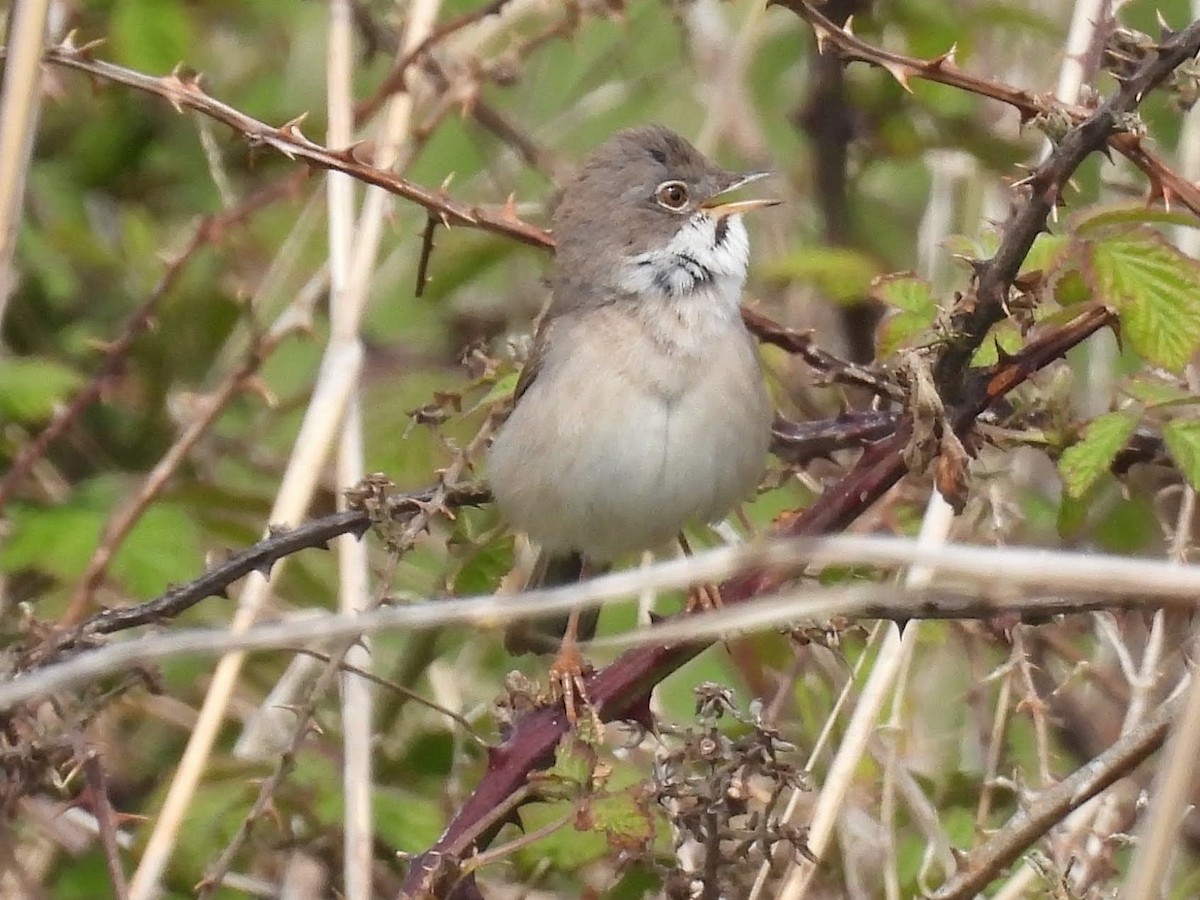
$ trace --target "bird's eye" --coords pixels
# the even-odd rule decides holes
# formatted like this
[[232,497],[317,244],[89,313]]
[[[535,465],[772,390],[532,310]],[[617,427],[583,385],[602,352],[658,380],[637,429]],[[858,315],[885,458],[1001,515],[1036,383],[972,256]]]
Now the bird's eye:
[[672,211],[681,211],[686,205],[689,198],[687,186],[683,182],[677,181],[668,181],[659,185],[656,191],[656,201],[665,208]]

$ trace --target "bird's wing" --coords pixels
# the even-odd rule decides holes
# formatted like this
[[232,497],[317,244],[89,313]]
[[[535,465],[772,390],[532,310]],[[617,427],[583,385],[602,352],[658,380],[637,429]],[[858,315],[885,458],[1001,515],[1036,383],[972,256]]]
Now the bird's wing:
[[554,324],[554,319],[549,315],[545,315],[542,320],[534,337],[533,345],[529,356],[519,375],[514,391],[513,399],[514,407],[534,382],[542,368],[549,340],[550,331]]

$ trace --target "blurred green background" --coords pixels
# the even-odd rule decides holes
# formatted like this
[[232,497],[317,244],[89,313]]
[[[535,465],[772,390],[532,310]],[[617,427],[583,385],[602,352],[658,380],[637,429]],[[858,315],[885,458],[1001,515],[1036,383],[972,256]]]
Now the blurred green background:
[[[1040,151],[1041,135],[1018,127],[1017,114],[959,91],[914,81],[911,94],[886,73],[855,64],[831,91],[807,26],[787,11],[750,2],[512,2],[502,26],[463,53],[451,41],[437,59],[458,91],[446,102],[428,76],[418,94],[408,178],[468,202],[499,207],[512,195],[523,218],[546,225],[555,181],[616,128],[652,121],[671,125],[729,166],[773,168],[782,205],[755,222],[750,296],[780,322],[815,330],[822,347],[850,356],[870,347],[873,315],[864,303],[873,276],[917,268],[934,169],[949,160],[955,184],[949,230],[980,241],[1005,213],[1003,180]],[[0,470],[98,370],[102,348],[117,337],[204,217],[224,212],[297,172],[298,164],[146,94],[49,65],[16,258],[19,280],[0,330]],[[216,235],[192,256],[98,401],[25,478],[0,523],[0,609],[11,638],[22,610],[45,624],[62,616],[110,515],[177,439],[206,395],[245,360],[248,347],[320,272],[328,257],[323,179],[315,172],[280,199]],[[547,254],[470,228],[438,229],[427,290],[414,296],[425,211],[398,201],[389,219],[363,331],[367,354],[362,397],[368,471],[384,472],[403,488],[427,486],[479,429],[492,385],[514,368],[510,346],[543,304]],[[319,290],[311,332],[287,335],[265,361],[254,389],[237,393],[123,543],[92,605],[139,603],[199,574],[209,558],[252,544],[262,533],[329,335],[325,298]],[[312,0],[78,0],[55,5],[78,42],[104,38],[94,55],[154,76],[184,64],[212,96],[270,124],[305,114],[304,134],[324,141],[326,4]],[[938,0],[843,4],[866,39],[927,57],[955,48],[962,67],[1042,93],[1055,82],[1071,4]],[[402,868],[394,854],[428,846],[487,763],[483,753],[437,715],[381,689],[377,746],[378,881],[383,892]],[[163,694],[129,693],[93,724],[122,812],[153,814],[183,746],[213,663],[185,658],[162,667]],[[486,733],[510,661],[495,634],[381,636],[373,650],[378,673],[465,710]],[[304,846],[338,871],[341,815],[338,726],[332,699],[319,714],[323,730],[275,800],[287,827],[262,826],[238,866],[269,878],[281,846]],[[512,543],[488,508],[444,520],[401,561],[390,590],[411,597],[492,592],[511,563]],[[241,726],[230,720],[168,874],[172,896],[186,896],[241,821],[271,763],[240,762],[230,752]],[[663,686],[656,703],[666,720],[690,721],[697,681],[733,684],[743,705],[792,663],[793,648],[781,635],[767,634],[707,653]],[[613,897],[643,896],[659,875],[644,861],[620,879],[605,848],[568,829],[516,860],[507,876],[573,897],[584,882],[609,885]],[[919,774],[968,844],[981,761],[949,737],[971,727],[968,703],[927,710]],[[1103,497],[1070,539],[1133,552],[1158,541],[1151,502],[1106,480]],[[362,0],[357,7],[356,96],[370,96],[392,63],[403,4]],[[794,417],[831,415],[864,399],[818,385],[798,361],[766,351],[779,408]],[[314,551],[297,556],[276,585],[273,612],[337,605],[333,556]],[[1066,502],[1032,478],[1010,495],[1018,510],[1004,540],[1059,544]],[[834,698],[834,677],[818,668],[801,677],[789,701],[786,734],[807,751]],[[50,897],[91,897],[108,881],[95,846],[74,857],[56,853],[39,876]],[[818,462],[806,484],[777,469],[749,513],[757,525],[806,502],[835,465]],[[1145,186],[1092,160],[1079,171],[1070,205],[1137,197]],[[255,655],[236,694],[235,716],[249,715],[289,664],[290,653]],[[931,663],[917,686],[963,701],[973,678],[960,658]],[[911,533],[926,499],[917,489],[900,494],[873,527]],[[967,272],[942,251],[925,272],[943,300],[965,285]],[[1151,31],[1156,10],[1176,24],[1189,18],[1185,2],[1128,4],[1122,18]],[[1174,146],[1181,116],[1157,96],[1144,113],[1160,145]],[[1035,765],[1028,721],[1017,723],[1006,749],[1011,766]],[[188,624],[228,622],[233,602],[213,597],[182,618]],[[310,515],[332,511],[336,492],[330,468]],[[479,8],[481,0],[445,0],[440,22]],[[922,845],[901,847],[905,878],[914,879]],[[412,415],[441,397],[442,421],[431,427]],[[604,631],[629,627],[632,610],[606,612]],[[928,628],[930,645],[964,637],[950,625]],[[842,148],[840,186],[820,141]],[[18,840],[33,841],[32,819],[11,829]],[[624,761],[635,774],[648,760],[643,750]],[[984,512],[965,526],[989,534]],[[848,633],[846,651],[854,656],[862,635]]]

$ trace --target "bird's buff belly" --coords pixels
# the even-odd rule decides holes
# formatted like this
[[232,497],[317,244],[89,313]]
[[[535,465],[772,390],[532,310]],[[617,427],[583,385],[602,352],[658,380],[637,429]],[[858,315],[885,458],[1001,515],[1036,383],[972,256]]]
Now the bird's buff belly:
[[704,379],[672,400],[632,390],[614,390],[611,381],[602,392],[585,389],[570,398],[570,409],[558,409],[554,428],[530,421],[533,409],[548,412],[542,403],[520,403],[495,442],[489,463],[496,499],[505,518],[550,551],[579,551],[599,562],[667,544],[686,523],[719,520],[753,490],[764,468],[769,434],[769,412],[760,381],[747,391],[730,391],[728,383]]

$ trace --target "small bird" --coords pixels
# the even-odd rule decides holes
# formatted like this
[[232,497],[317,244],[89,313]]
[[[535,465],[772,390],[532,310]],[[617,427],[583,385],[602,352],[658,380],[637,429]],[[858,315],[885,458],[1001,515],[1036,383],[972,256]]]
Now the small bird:
[[[621,131],[595,150],[565,188],[552,220],[557,249],[551,282],[552,296],[515,389],[513,410],[493,443],[488,462],[489,479],[501,516],[541,547],[531,584],[561,584],[602,569],[622,556],[667,545],[688,524],[720,520],[755,489],[766,465],[772,410],[755,344],[738,311],[749,262],[749,241],[740,214],[777,203],[764,198],[727,202],[724,195],[768,173],[732,173],[712,163],[677,133],[658,125]],[[583,694],[579,611],[554,625],[563,642],[550,674],[574,719],[573,693]],[[538,649],[527,631],[510,630],[506,642],[513,653]],[[582,628],[586,639],[594,629],[595,612]]]

